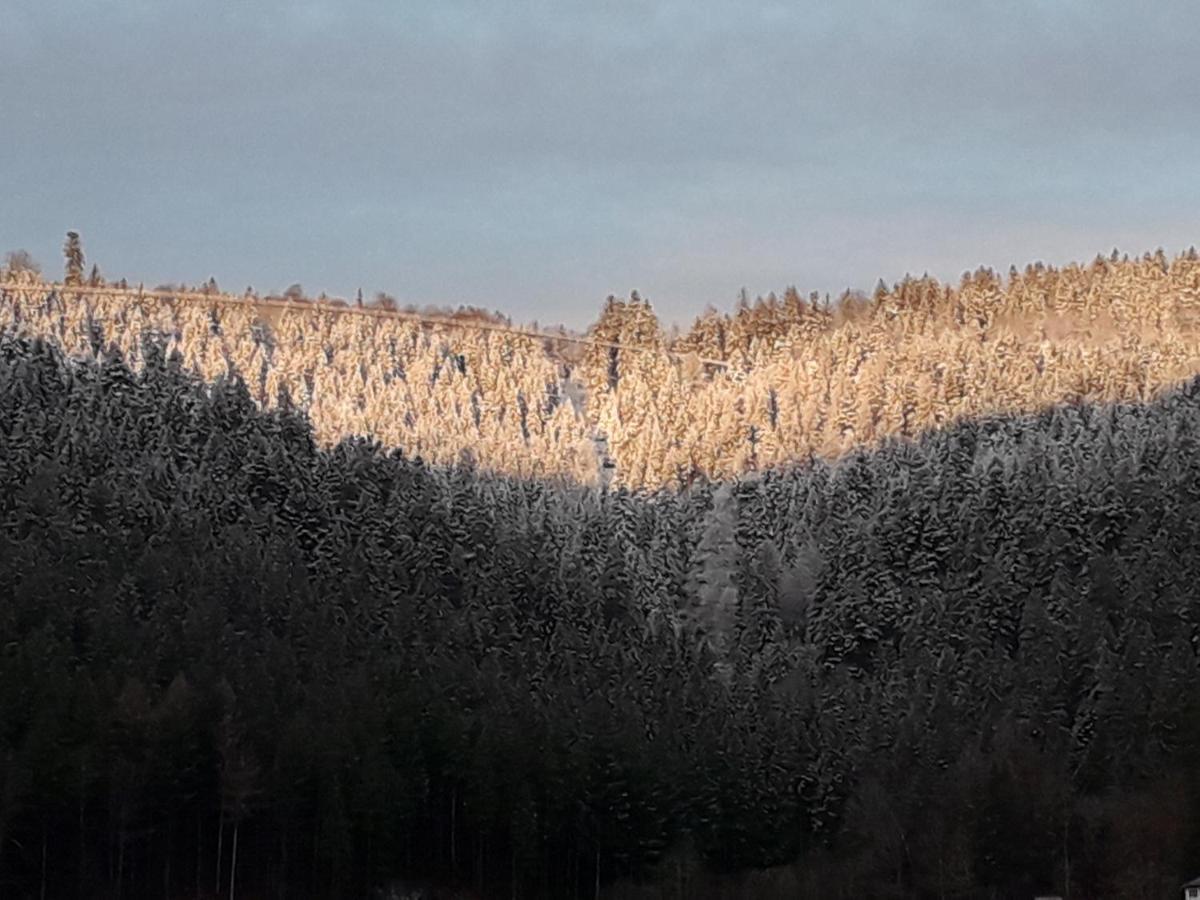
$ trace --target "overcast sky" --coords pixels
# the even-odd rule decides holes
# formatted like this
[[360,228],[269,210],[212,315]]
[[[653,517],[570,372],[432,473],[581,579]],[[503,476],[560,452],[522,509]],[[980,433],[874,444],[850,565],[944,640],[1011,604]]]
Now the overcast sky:
[[406,303],[477,303],[520,319],[586,325],[607,295],[639,290],[667,321],[688,321],[709,303],[727,309],[743,285],[753,295],[787,287],[834,292],[927,271],[954,280],[966,268],[1089,259],[1102,250],[1177,252],[1200,240],[1200,55],[1193,2],[989,2],[909,0],[756,3],[752,0],[487,2],[379,0],[4,0],[0,29],[0,252],[25,247],[57,277],[64,231],[80,230],[86,253],[107,275],[154,282],[216,280],[227,289],[279,290],[298,280],[311,293],[391,292]]

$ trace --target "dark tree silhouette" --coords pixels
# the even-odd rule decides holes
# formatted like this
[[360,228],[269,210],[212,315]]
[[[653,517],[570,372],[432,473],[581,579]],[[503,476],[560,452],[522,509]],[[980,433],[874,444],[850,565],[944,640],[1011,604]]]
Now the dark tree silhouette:
[[85,260],[79,234],[73,231],[68,231],[66,241],[64,245],[65,267],[64,283],[68,285],[82,285]]

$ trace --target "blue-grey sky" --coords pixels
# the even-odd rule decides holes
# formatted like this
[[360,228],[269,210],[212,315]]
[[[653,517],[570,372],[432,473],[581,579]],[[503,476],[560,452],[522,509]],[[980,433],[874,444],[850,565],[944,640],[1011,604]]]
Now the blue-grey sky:
[[786,287],[835,292],[926,271],[953,280],[967,268],[1089,259],[1100,251],[1180,250],[1200,241],[1200,55],[1193,2],[903,0],[758,3],[754,0],[477,2],[461,0],[4,0],[0,23],[0,252],[24,247],[57,275],[64,231],[80,230],[88,257],[111,276],[154,282],[216,280],[227,289],[279,290],[298,280],[310,293],[388,290],[404,302],[485,305],[523,320],[586,325],[607,294],[639,289],[667,321],[687,321],[709,304],[728,308],[743,285],[752,295]]

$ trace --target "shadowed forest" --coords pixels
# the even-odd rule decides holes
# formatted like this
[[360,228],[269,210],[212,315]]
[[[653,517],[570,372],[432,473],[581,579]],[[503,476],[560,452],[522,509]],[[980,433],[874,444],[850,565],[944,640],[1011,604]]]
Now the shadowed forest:
[[317,303],[284,310],[242,298],[179,300],[86,290],[77,260],[66,285],[11,271],[0,293],[0,889],[3,897],[361,897],[400,878],[484,898],[885,897],[1171,897],[1200,867],[1200,426],[1200,260],[1193,254],[967,275],[956,288],[919,278],[832,303],[791,292],[702,317],[689,332],[665,335],[645,300],[609,301],[590,335],[628,350],[344,312]]

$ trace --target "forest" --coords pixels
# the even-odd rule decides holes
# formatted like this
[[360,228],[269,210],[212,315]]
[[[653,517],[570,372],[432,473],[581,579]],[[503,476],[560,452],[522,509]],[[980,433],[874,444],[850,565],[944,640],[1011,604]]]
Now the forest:
[[893,436],[915,437],[926,430],[993,413],[1027,413],[1078,400],[1102,403],[1149,400],[1200,371],[1200,256],[1193,250],[1169,260],[1161,250],[1130,259],[1117,254],[1059,268],[1034,263],[1005,277],[983,268],[948,286],[928,276],[879,285],[869,298],[849,293],[838,300],[788,289],[781,297],[741,298],[732,315],[710,311],[680,335],[663,328],[647,299],[608,299],[582,345],[517,330],[495,330],[391,316],[318,302],[269,305],[255,294],[227,295],[206,284],[202,295],[174,296],[84,282],[82,255],[61,284],[48,284],[30,269],[0,277],[0,328],[52,340],[74,357],[114,345],[137,368],[143,333],[161,334],[189,371],[208,381],[238,372],[259,407],[303,409],[321,447],[361,435],[443,467],[470,463],[487,472],[648,490],[731,479],[746,471],[785,466],[817,456],[832,458]]
[[364,897],[383,885],[421,881],[484,898],[885,897],[1172,897],[1200,866],[1200,401],[1199,260],[1158,256],[968,276],[956,288],[919,278],[832,305],[788,291],[667,339],[645,300],[609,301],[582,352],[567,353],[539,339],[343,312],[103,294],[13,274],[0,291],[0,889],[3,897]]

